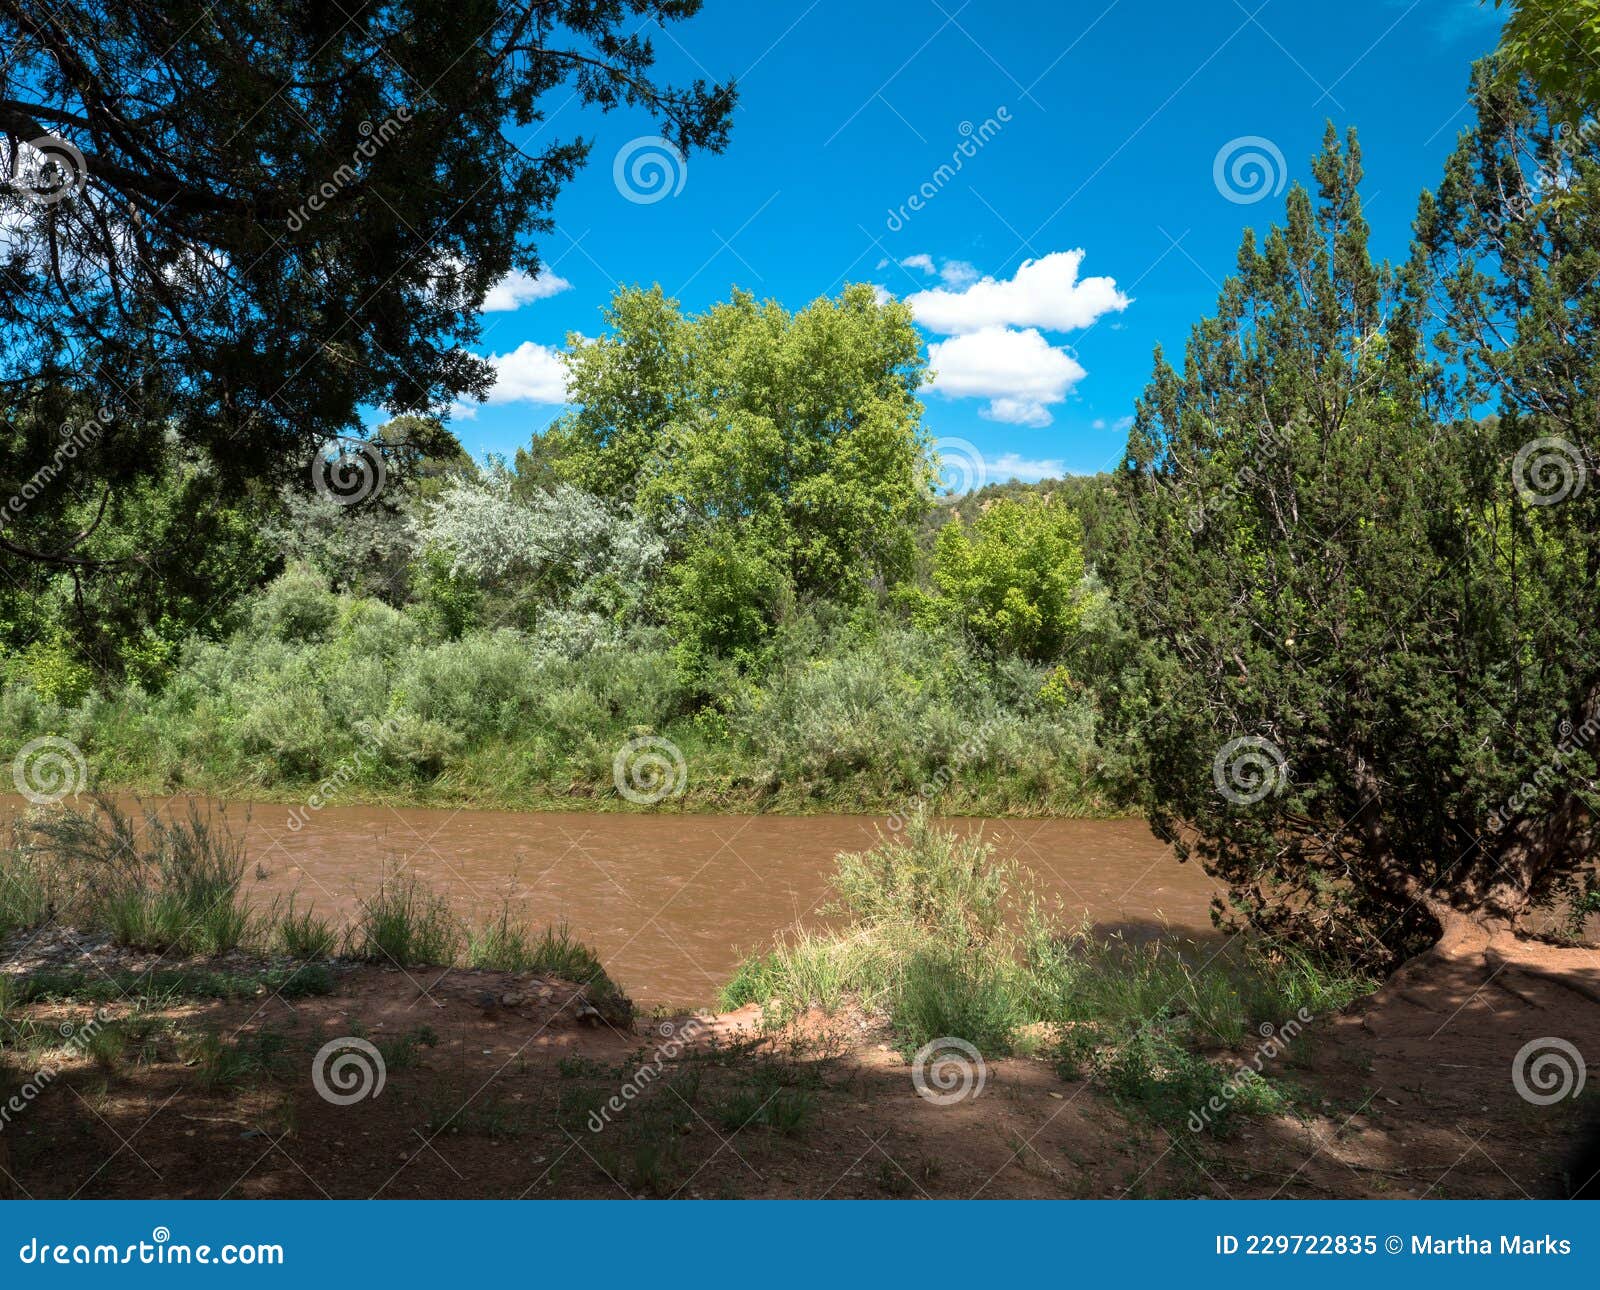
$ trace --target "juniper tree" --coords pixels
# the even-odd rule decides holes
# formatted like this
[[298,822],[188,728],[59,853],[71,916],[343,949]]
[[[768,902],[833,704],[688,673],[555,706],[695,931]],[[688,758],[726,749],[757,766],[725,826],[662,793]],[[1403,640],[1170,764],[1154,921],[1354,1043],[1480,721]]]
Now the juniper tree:
[[[1154,823],[1227,885],[1219,920],[1387,961],[1474,924],[1510,925],[1572,890],[1593,867],[1597,672],[1594,487],[1582,488],[1596,348],[1584,320],[1600,301],[1580,275],[1594,253],[1594,221],[1509,238],[1543,237],[1544,255],[1511,255],[1484,235],[1481,218],[1496,176],[1501,123],[1492,114],[1463,139],[1439,198],[1422,201],[1416,253],[1402,270],[1372,260],[1360,197],[1361,157],[1353,132],[1342,146],[1332,127],[1312,167],[1315,192],[1292,188],[1285,221],[1259,244],[1248,233],[1214,315],[1193,328],[1180,372],[1160,356],[1137,411],[1118,485],[1127,529],[1111,555],[1118,588],[1144,639],[1144,798]],[[1567,436],[1553,457],[1542,438]],[[1483,401],[1493,385],[1500,415]]]
[[[319,444],[360,430],[360,409],[379,406],[396,415],[437,413],[490,387],[492,369],[466,348],[479,336],[478,308],[490,286],[514,270],[536,275],[553,199],[586,159],[590,141],[552,129],[557,108],[638,106],[677,149],[723,146],[733,102],[732,84],[665,85],[653,76],[654,51],[640,29],[693,16],[700,0],[377,0],[359,5],[263,5],[244,0],[0,0],[0,501],[52,460],[64,426],[101,419],[56,494],[87,496],[96,525],[113,515],[130,482],[153,471],[163,438],[176,436],[207,465],[196,504],[217,505],[260,484],[304,479]],[[83,569],[97,562],[60,506],[38,505],[0,525],[0,554]]]

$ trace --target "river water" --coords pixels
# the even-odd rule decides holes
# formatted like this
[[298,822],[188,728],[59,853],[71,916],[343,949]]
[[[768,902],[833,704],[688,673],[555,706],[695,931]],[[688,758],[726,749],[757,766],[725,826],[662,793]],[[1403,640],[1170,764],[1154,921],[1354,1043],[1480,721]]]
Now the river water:
[[[765,948],[775,934],[799,921],[818,926],[835,855],[871,845],[881,821],[859,816],[730,816],[660,813],[524,813],[489,810],[330,806],[313,813],[279,805],[231,802],[212,809],[246,840],[253,901],[295,890],[325,915],[342,918],[392,870],[414,872],[471,918],[493,913],[505,902],[536,924],[565,920],[579,938],[594,946],[611,974],[637,1001],[708,1004],[743,955]],[[1099,928],[1143,938],[1166,926],[1180,934],[1206,934],[1213,884],[1194,864],[1180,864],[1141,820],[955,820],[952,828],[982,831],[1002,855],[1017,857],[1072,923],[1085,916]],[[0,803],[0,816],[22,805],[15,799]],[[290,827],[291,811],[304,821],[298,829]]]

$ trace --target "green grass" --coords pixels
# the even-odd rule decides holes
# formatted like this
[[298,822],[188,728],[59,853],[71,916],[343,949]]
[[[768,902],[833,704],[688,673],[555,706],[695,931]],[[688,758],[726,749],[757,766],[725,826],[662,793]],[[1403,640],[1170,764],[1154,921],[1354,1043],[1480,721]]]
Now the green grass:
[[[649,1051],[608,1069],[583,1060],[564,1063],[557,1101],[557,1122],[585,1147],[583,1158],[573,1157],[575,1166],[592,1159],[606,1178],[636,1196],[671,1196],[703,1173],[705,1166],[724,1153],[723,1144],[738,1134],[769,1133],[785,1138],[802,1138],[820,1118],[828,1062],[797,1062],[763,1051],[757,1039],[688,1050],[646,1082],[637,1078]],[[619,1106],[612,1104],[624,1084],[637,1090]]]
[[[760,1003],[769,1021],[779,1025],[810,1006],[832,1011],[849,999],[884,1018],[907,1056],[936,1038],[960,1038],[991,1059],[1053,1034],[1054,1059],[1065,1079],[1095,1078],[1124,1108],[1172,1126],[1218,1099],[1195,1131],[1224,1132],[1238,1114],[1267,1114],[1289,1106],[1287,1088],[1262,1077],[1240,1080],[1226,1056],[1272,1035],[1305,1045],[1315,1041],[1301,1032],[1373,988],[1376,982],[1358,972],[1258,941],[1223,953],[1202,944],[1169,939],[1149,946],[1093,936],[1087,926],[1065,931],[1052,921],[1011,864],[996,862],[989,847],[913,817],[902,834],[863,854],[840,856],[831,911],[844,922],[832,933],[793,932],[768,952],[745,959],[721,992],[724,1008]],[[1289,1044],[1277,1042],[1271,1057],[1279,1059]]]
[[440,1038],[431,1027],[424,1025],[376,1044],[388,1070],[401,1070],[417,1065],[422,1048],[436,1048]]
[[195,1081],[202,1090],[209,1092],[228,1091],[247,1084],[284,1075],[292,1070],[295,1064],[289,1053],[290,1042],[287,1036],[275,1030],[264,1030],[253,1035],[240,1038],[226,1038],[216,1031],[205,1031],[191,1039],[187,1046],[187,1061],[194,1071]]
[[14,830],[10,846],[0,850],[0,929],[34,926],[53,908],[60,922],[84,932],[108,934],[117,945],[190,957],[213,956],[234,949],[297,960],[298,968],[273,967],[254,974],[198,966],[166,968],[146,974],[50,969],[20,981],[0,977],[0,1007],[46,999],[120,1000],[123,996],[232,999],[275,993],[290,998],[330,992],[333,978],[325,962],[340,953],[362,962],[401,967],[464,964],[473,968],[547,974],[587,986],[596,1000],[623,997],[592,949],[576,939],[564,923],[536,932],[513,917],[509,908],[470,932],[445,899],[413,876],[390,875],[360,906],[352,924],[341,931],[292,894],[255,913],[244,895],[245,853],[233,833],[191,804],[186,814],[168,818],[152,808],[139,817],[100,797],[86,810],[66,807],[30,816]]
[[996,861],[986,843],[936,828],[920,813],[910,820],[901,836],[890,837],[868,852],[840,856],[828,911],[849,921],[830,934],[795,932],[766,954],[745,960],[721,994],[724,1007],[759,1003],[781,1019],[815,1006],[830,1012],[851,997],[890,1016],[902,1043],[913,1050],[932,1037],[958,1036],[995,1055],[1011,1051],[1016,1030],[1026,1020],[1010,928],[1010,905],[1018,880],[1015,864]]
[[1316,1043],[1316,1021],[1336,1013],[1377,985],[1375,981],[1341,965],[1319,963],[1300,953],[1257,942],[1223,951],[1179,939],[1133,946],[1117,938],[1097,940],[1082,929],[1054,940],[1031,934],[1029,972],[1036,1010],[1058,1025],[1053,1055],[1063,1079],[1095,1079],[1124,1109],[1173,1131],[1227,1136],[1242,1116],[1280,1114],[1293,1109],[1297,1091],[1278,1071],[1291,1053]]
[[1184,1021],[1200,1046],[1235,1047],[1252,1037],[1261,1025],[1283,1026],[1305,1013],[1315,1017],[1337,1012],[1375,987],[1376,980],[1341,965],[1317,962],[1299,952],[1258,941],[1221,950],[1177,937],[1139,946],[1115,937],[1097,939],[1084,927],[1059,936],[1033,924],[1025,937],[1024,955],[1032,1006],[1040,1015],[1054,1021],[1101,1023],[1130,1030],[1160,1016]]
[[1240,1117],[1283,1114],[1293,1109],[1293,1092],[1289,1085],[1250,1070],[1231,1069],[1195,1053],[1157,1027],[1146,1027],[1122,1042],[1099,1052],[1094,1073],[1119,1105],[1175,1132],[1184,1131],[1229,1136]]
[[47,919],[52,902],[52,895],[45,868],[36,862],[26,846],[20,826],[13,825],[13,845],[0,850],[0,940],[18,931],[31,929]]
[[290,957],[306,961],[331,958],[338,948],[339,936],[331,922],[316,915],[312,907],[298,909],[295,895],[291,894],[280,906],[275,903],[266,920],[272,929],[276,949]]
[[194,955],[223,953],[247,943],[256,922],[241,891],[246,865],[243,846],[226,826],[191,801],[185,814],[169,816],[149,807],[137,818],[110,799],[98,795],[88,810],[60,809],[33,814],[22,824],[0,869],[8,876],[34,871],[32,887],[22,887],[24,904],[30,893],[48,889],[61,915],[84,928],[107,931],[118,944],[143,950]]
[[7,1005],[14,1006],[40,1002],[55,1003],[178,1002],[188,1000],[240,1000],[274,993],[289,1000],[331,994],[335,978],[326,966],[312,964],[290,969],[275,969],[259,974],[198,969],[170,969],[144,973],[74,969],[46,971],[6,981]]
[[354,925],[346,935],[346,953],[361,961],[394,966],[447,965],[455,962],[465,940],[465,929],[445,898],[429,890],[415,875],[387,877],[376,893],[362,902]]
[[1030,1019],[1014,974],[1001,966],[970,961],[943,947],[932,947],[914,952],[905,963],[889,1007],[889,1017],[903,1052],[909,1055],[935,1039],[950,1036],[964,1038],[989,1057],[1007,1056],[1014,1048],[1018,1031]]
[[470,968],[511,972],[529,972],[552,976],[589,986],[596,995],[608,997],[619,995],[620,990],[607,974],[593,950],[575,939],[566,923],[547,928],[537,936],[524,924],[513,920],[509,907],[504,905],[494,917],[471,931],[467,937],[466,963]]
[[752,1127],[766,1128],[785,1136],[798,1136],[808,1127],[817,1114],[819,1105],[817,1095],[811,1089],[757,1079],[719,1100],[712,1109],[715,1120],[726,1131],[735,1132]]
[[103,1070],[116,1070],[121,1064],[128,1048],[129,1034],[124,1026],[116,1022],[107,1022],[96,1026],[83,1044],[83,1050],[86,1056]]

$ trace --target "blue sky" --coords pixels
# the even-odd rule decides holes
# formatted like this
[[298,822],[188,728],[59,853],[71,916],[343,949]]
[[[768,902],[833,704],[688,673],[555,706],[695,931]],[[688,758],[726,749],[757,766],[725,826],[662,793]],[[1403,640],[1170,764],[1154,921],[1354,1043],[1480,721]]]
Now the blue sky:
[[698,19],[653,32],[663,71],[674,78],[738,76],[741,96],[728,151],[677,161],[646,141],[653,124],[640,113],[597,116],[568,103],[531,143],[580,132],[596,141],[590,164],[558,199],[541,282],[507,282],[489,303],[481,352],[495,357],[502,376],[491,401],[452,422],[469,452],[513,452],[560,412],[559,351],[568,332],[598,333],[601,308],[617,284],[660,284],[692,311],[724,298],[735,285],[796,308],[851,281],[872,282],[913,304],[941,378],[924,396],[930,433],[974,444],[990,478],[1093,471],[1115,463],[1156,343],[1180,350],[1191,323],[1210,309],[1247,224],[1262,230],[1282,215],[1288,180],[1303,179],[1327,119],[1361,132],[1368,211],[1380,255],[1403,256],[1419,189],[1434,184],[1466,113],[1468,64],[1494,45],[1500,18],[1474,0],[1352,0],[1336,5],[1290,0],[910,0],[792,0],[788,3],[709,0]]

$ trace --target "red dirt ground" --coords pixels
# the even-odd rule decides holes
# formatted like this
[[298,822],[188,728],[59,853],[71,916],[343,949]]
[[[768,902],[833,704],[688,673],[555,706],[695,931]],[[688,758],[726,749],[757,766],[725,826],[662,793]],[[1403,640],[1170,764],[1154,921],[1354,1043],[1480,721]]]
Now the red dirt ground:
[[[16,1051],[17,1028],[85,1024],[89,1005],[33,1005],[9,1010],[10,1065],[54,1061],[60,1073],[0,1126],[0,1161],[16,1195],[107,1197],[291,1197],[920,1196],[1516,1197],[1562,1195],[1562,1163],[1582,1101],[1568,1097],[1540,1106],[1519,1095],[1511,1074],[1518,1052],[1533,1041],[1560,1039],[1591,1059],[1600,1052],[1600,952],[1504,938],[1416,961],[1348,1013],[1308,1024],[1271,1070],[1300,1089],[1299,1114],[1249,1120],[1229,1139],[1167,1130],[1121,1108],[1093,1082],[1064,1082],[1044,1059],[1017,1057],[989,1062],[981,1094],[944,1106],[924,1099],[882,1029],[857,1016],[811,1017],[784,1035],[763,1035],[755,1009],[701,1019],[679,1051],[656,1054],[679,1039],[684,1018],[625,1020],[610,1008],[595,1014],[582,988],[551,979],[457,970],[344,969],[327,997],[182,1004],[142,1018],[138,1042],[96,1059],[77,1049]],[[313,1087],[311,1062],[326,1040],[356,1034],[390,1052],[383,1091],[349,1105],[330,1105]],[[193,1039],[210,1030],[262,1058],[258,1066],[210,1090]],[[623,1108],[595,1131],[590,1115],[616,1095]]]

